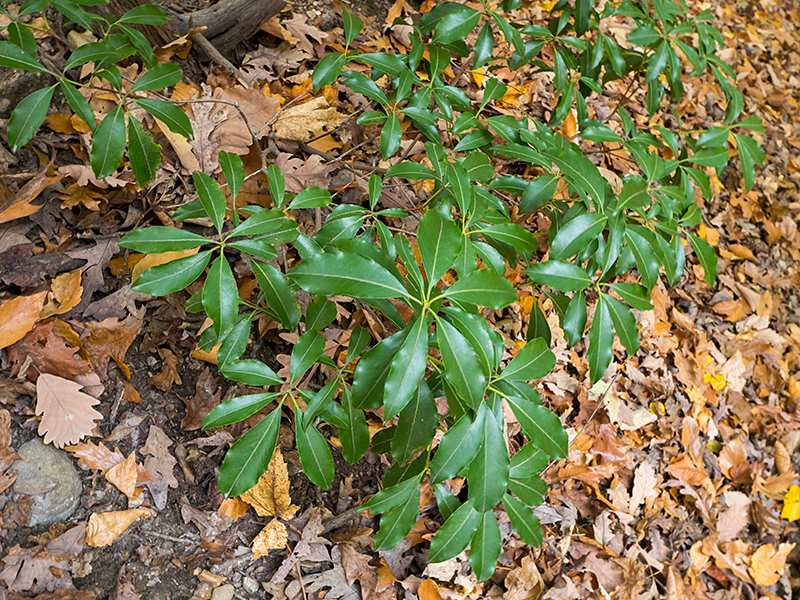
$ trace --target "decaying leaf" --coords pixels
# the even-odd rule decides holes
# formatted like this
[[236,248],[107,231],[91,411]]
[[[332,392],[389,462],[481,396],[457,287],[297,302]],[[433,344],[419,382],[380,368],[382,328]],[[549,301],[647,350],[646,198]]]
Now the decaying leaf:
[[0,223],[3,223],[32,215],[42,208],[43,204],[35,205],[33,203],[42,191],[47,187],[61,181],[62,175],[50,176],[46,175],[51,166],[48,165],[24,185],[17,194],[13,194],[4,186],[0,187]]
[[92,432],[96,421],[102,419],[103,415],[91,407],[99,403],[97,399],[80,391],[84,387],[73,381],[45,373],[40,375],[37,381],[37,394],[36,415],[41,415],[42,419],[38,427],[39,434],[44,436],[44,443],[51,443],[60,448],[66,445],[73,444]]
[[83,287],[81,283],[81,270],[76,270],[71,272],[61,274],[54,278],[51,284],[51,290],[55,302],[44,307],[41,313],[42,319],[55,315],[65,314],[80,303]]
[[276,518],[269,522],[254,539],[251,545],[253,553],[253,558],[257,559],[263,556],[267,556],[269,550],[274,549],[285,548],[288,538],[286,526],[278,521]]
[[273,125],[275,131],[278,137],[285,139],[299,141],[308,141],[320,133],[332,131],[348,118],[345,114],[339,113],[335,107],[330,107],[325,97],[318,97],[308,102],[295,106],[290,107],[281,112]]
[[196,391],[195,395],[189,398],[181,398],[186,407],[186,414],[181,423],[181,429],[185,431],[193,431],[201,428],[204,419],[210,411],[220,403],[222,390],[218,388],[217,380],[211,373],[210,367],[206,367],[199,375],[196,382]]
[[280,168],[284,175],[286,183],[286,190],[298,193],[308,187],[317,186],[327,189],[330,178],[330,173],[339,167],[335,164],[324,164],[319,156],[314,155],[305,160],[294,158],[290,154],[280,153],[277,158],[275,164]]
[[147,518],[152,515],[149,510],[140,508],[123,511],[114,511],[102,513],[92,513],[87,524],[85,542],[88,546],[99,547],[108,546],[132,524],[136,520],[141,517]]
[[131,500],[134,500],[138,495],[136,488],[138,477],[135,450],[126,459],[115,465],[105,473],[106,479],[113,484]]
[[146,443],[141,450],[142,454],[150,456],[145,461],[144,466],[152,479],[145,483],[157,508],[161,511],[166,505],[168,488],[178,488],[178,481],[174,478],[173,470],[177,462],[175,458],[170,454],[168,448],[174,443],[158,426],[151,425]]
[[[58,325],[59,320],[40,323],[28,334],[17,343],[8,348],[8,356],[11,363],[11,376],[18,376],[23,374],[34,381],[39,373],[45,373],[73,378],[88,373],[90,369],[88,363],[77,355],[79,347],[69,344],[63,335],[71,335],[68,329],[60,330]],[[76,334],[75,341],[80,343]]]
[[217,512],[221,515],[229,517],[231,520],[235,520],[242,516],[251,508],[250,505],[243,501],[238,497],[231,498],[226,498],[220,505]]
[[82,341],[82,346],[96,372],[102,376],[106,375],[109,360],[113,359],[128,379],[130,378],[130,370],[124,362],[126,353],[141,329],[142,321],[132,315],[119,322],[116,318],[108,318],[98,323],[92,322],[85,323],[90,333]]
[[259,516],[276,516],[281,519],[290,520],[300,507],[291,503],[291,498],[289,494],[289,481],[287,467],[282,455],[280,448],[276,448],[267,470],[260,478],[256,486],[242,494],[239,498],[253,507]]

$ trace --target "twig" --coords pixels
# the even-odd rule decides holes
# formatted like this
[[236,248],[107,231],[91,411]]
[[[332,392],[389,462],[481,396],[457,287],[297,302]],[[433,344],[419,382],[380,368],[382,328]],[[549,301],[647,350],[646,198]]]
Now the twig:
[[[304,600],[308,600],[308,598],[304,584],[300,568],[299,559],[295,563],[295,564],[299,579]],[[291,555],[291,551],[287,542],[286,546]]]
[[250,87],[245,78],[245,75],[239,69],[223,56],[207,38],[201,33],[197,33],[190,37],[196,44],[207,56],[211,61],[220,66],[224,67],[236,76],[240,83],[246,88]]
[[356,516],[358,515],[359,507],[354,507],[338,515],[332,517],[326,522],[320,535],[323,535],[339,527],[352,520]]

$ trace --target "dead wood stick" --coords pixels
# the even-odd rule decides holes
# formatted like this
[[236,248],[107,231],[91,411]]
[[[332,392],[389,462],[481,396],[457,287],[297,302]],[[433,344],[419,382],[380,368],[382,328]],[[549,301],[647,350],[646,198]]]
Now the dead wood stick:
[[212,62],[227,69],[230,72],[234,74],[242,85],[248,89],[250,87],[245,78],[244,74],[218,51],[212,43],[201,33],[197,33],[190,37],[194,43],[199,47]]

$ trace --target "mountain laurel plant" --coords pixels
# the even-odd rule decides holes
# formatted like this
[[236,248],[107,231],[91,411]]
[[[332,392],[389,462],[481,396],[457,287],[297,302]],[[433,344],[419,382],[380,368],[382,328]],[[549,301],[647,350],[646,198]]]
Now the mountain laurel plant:
[[[231,212],[219,182],[201,171],[192,175],[198,198],[176,210],[173,220],[207,217],[217,232],[208,237],[169,227],[149,227],[127,234],[120,245],[144,253],[188,251],[184,257],[145,270],[133,288],[157,297],[184,289],[205,274],[204,286],[187,300],[187,312],[205,312],[214,324],[203,331],[198,345],[207,351],[218,345],[217,362],[224,377],[255,387],[287,386],[288,392],[265,392],[229,399],[212,410],[203,422],[206,429],[232,424],[278,404],[229,449],[218,475],[221,492],[234,497],[253,487],[267,468],[277,441],[284,403],[293,415],[299,459],[309,480],[326,489],[334,479],[334,459],[320,427],[333,426],[348,462],[359,461],[368,449],[392,456],[382,489],[362,507],[381,516],[375,548],[393,548],[409,533],[418,516],[421,482],[429,480],[445,523],[431,541],[429,562],[447,561],[470,546],[469,561],[480,581],[491,577],[501,550],[501,532],[493,510],[501,503],[523,542],[538,547],[544,536],[532,508],[542,502],[548,489],[540,474],[550,460],[567,457],[568,437],[558,417],[547,408],[531,383],[552,371],[551,332],[538,303],[534,301],[526,343],[513,358],[504,362],[504,341],[483,316],[479,306],[499,310],[518,300],[517,291],[504,274],[519,265],[538,291],[551,300],[569,344],[581,342],[587,329],[587,298],[597,298],[586,351],[592,383],[602,378],[612,360],[615,334],[630,355],[639,350],[638,329],[631,309],[650,310],[650,292],[662,272],[672,286],[683,276],[687,238],[712,285],[717,271],[714,248],[688,231],[701,221],[694,194],[713,196],[705,168],[726,169],[731,140],[737,151],[747,190],[754,184],[754,164],[764,159],[758,144],[741,130],[764,131],[758,118],[738,120],[744,103],[731,67],[716,57],[724,43],[707,10],[693,18],[682,0],[609,1],[599,14],[591,0],[558,1],[545,25],[518,25],[505,18],[521,1],[509,0],[477,10],[455,2],[438,4],[414,25],[408,54],[361,53],[351,47],[363,25],[357,16],[344,12],[345,51],[324,55],[311,77],[315,91],[338,80],[375,103],[358,121],[380,124],[380,153],[387,160],[399,152],[406,119],[424,136],[428,166],[404,160],[390,167],[385,178],[432,182],[432,192],[421,206],[415,245],[404,233],[393,233],[384,220],[409,216],[403,209],[379,209],[384,179],[374,173],[368,179],[368,206],[336,203],[313,238],[300,232],[289,211],[331,206],[331,193],[316,186],[288,195],[282,173],[273,164],[266,171],[273,207],[235,206],[245,175],[240,157],[221,151],[219,160],[233,205]],[[133,92],[176,83],[181,75],[172,65],[154,65],[124,94],[114,62],[142,44],[126,23],[141,22],[142,15],[127,13],[97,47],[75,50],[67,63],[74,67],[90,55],[98,75],[115,85],[124,101],[95,127],[93,114],[64,75],[58,80],[72,107],[94,130],[92,166],[99,177],[120,163],[125,147],[125,101]],[[556,102],[547,122],[486,111],[508,88],[491,74],[499,68],[518,69],[525,64],[551,75]],[[684,131],[680,118],[669,106],[682,98],[685,66],[696,76],[709,68],[728,100],[723,122],[707,130]],[[358,324],[352,330],[343,368],[324,354],[324,331],[338,315],[330,296],[349,297],[381,313],[398,331],[377,342]],[[254,317],[264,313],[298,335],[285,380],[260,361],[244,357]],[[611,115],[618,127],[590,118],[586,99],[620,77],[646,89],[647,123],[638,125],[621,103]],[[633,167],[614,190],[581,148],[557,129],[573,109],[581,140],[630,155]],[[0,64],[42,69],[23,25],[13,22],[0,46]],[[455,55],[485,76],[482,99],[477,104],[444,76]],[[142,127],[128,114],[128,155],[138,181],[148,181],[156,167],[141,164],[152,152],[153,141],[140,143]],[[9,122],[9,139],[16,148],[37,129],[20,114],[37,112],[53,91],[29,95]],[[258,303],[251,304],[240,298],[230,261],[247,255],[259,287]],[[548,260],[538,260],[537,237],[511,217],[538,211],[550,218]],[[131,100],[181,133],[192,134],[181,111],[166,101]],[[511,457],[504,436],[504,400],[529,441]],[[624,48],[601,30],[602,20],[631,19],[635,25]],[[336,373],[318,392],[301,388],[298,383],[316,362]],[[268,262],[278,256],[276,246],[291,244],[300,260],[285,273]],[[364,410],[381,408],[386,427],[371,437]],[[538,173],[534,176],[496,175],[497,156],[519,165],[513,172]],[[468,493],[464,502],[451,493],[447,481],[466,476]],[[668,110],[677,126],[674,131],[651,122]],[[303,315],[298,302],[298,288],[314,295]],[[20,14],[43,8],[48,2],[27,0]],[[122,35],[113,55],[104,55],[114,35]],[[440,417],[435,398],[445,397],[448,411]],[[354,62],[371,68],[370,76],[347,67]],[[443,130],[453,142],[452,148],[441,143]],[[61,11],[71,1],[50,0]],[[625,276],[636,269],[640,284]],[[465,42],[479,28],[472,48]]]

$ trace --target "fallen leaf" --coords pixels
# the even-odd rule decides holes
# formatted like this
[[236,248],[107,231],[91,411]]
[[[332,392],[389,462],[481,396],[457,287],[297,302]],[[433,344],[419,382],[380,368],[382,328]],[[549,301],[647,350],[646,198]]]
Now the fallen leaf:
[[149,378],[147,381],[165,393],[169,393],[174,383],[180,385],[182,381],[177,371],[177,367],[180,362],[179,358],[169,350],[165,348],[158,348],[158,352],[163,360],[162,369],[158,374]]
[[82,346],[96,372],[103,377],[107,376],[108,363],[110,359],[114,360],[128,379],[130,379],[130,370],[124,362],[127,351],[141,330],[142,321],[131,315],[121,322],[114,317],[98,322],[87,322],[86,327],[90,333],[82,341]]
[[743,443],[739,438],[726,444],[720,452],[719,459],[719,465],[720,469],[725,476],[736,483],[744,483],[750,480],[750,466]]
[[135,283],[138,278],[146,269],[163,264],[188,256],[196,254],[200,248],[195,248],[187,250],[171,252],[148,254],[136,262],[131,275],[131,283]]
[[159,510],[163,510],[166,505],[168,493],[168,488],[178,488],[178,482],[172,473],[177,461],[169,452],[168,447],[174,443],[159,427],[151,424],[148,437],[144,446],[141,450],[142,454],[150,456],[144,461],[144,466],[152,479],[145,483],[153,499],[154,503]]
[[289,481],[287,467],[279,448],[276,448],[266,471],[255,486],[238,497],[253,507],[259,516],[276,516],[284,520],[288,520],[292,518],[300,507],[291,504],[291,498],[289,494]]
[[206,367],[197,378],[195,395],[187,399],[180,396],[186,407],[186,414],[181,423],[181,429],[185,431],[193,431],[201,428],[204,419],[212,409],[220,403],[222,390],[218,388],[217,380],[212,375],[209,367]]
[[107,480],[117,487],[120,491],[126,495],[129,500],[135,500],[138,496],[136,488],[138,478],[135,451],[132,451],[128,458],[115,465],[104,474]]
[[48,292],[44,291],[30,296],[21,296],[5,301],[0,307],[0,348],[8,347],[24,338],[34,327],[40,317]]
[[320,43],[327,39],[328,34],[308,24],[306,17],[296,12],[291,20],[283,23],[287,30],[298,40],[297,45],[300,48],[314,55],[314,47],[310,40]]
[[5,186],[0,187],[0,223],[3,223],[32,215],[42,208],[43,204],[36,205],[32,204],[44,189],[61,181],[64,176],[48,176],[46,172],[50,169],[50,164],[24,185],[17,194],[11,194]]
[[279,153],[275,163],[284,175],[286,183],[286,190],[298,193],[308,187],[317,186],[327,189],[330,179],[330,173],[340,167],[336,164],[323,164],[321,156],[313,155],[304,161],[286,153]]
[[431,579],[425,579],[420,585],[417,592],[420,600],[443,600],[437,583]]
[[94,547],[101,547],[108,546],[132,524],[136,520],[141,517],[146,518],[152,516],[149,510],[140,508],[123,511],[114,511],[102,513],[93,513],[89,518],[86,528],[85,544]]
[[44,438],[44,443],[52,443],[58,448],[75,443],[91,433],[97,421],[103,418],[102,414],[91,407],[100,401],[80,391],[84,387],[76,382],[43,372],[37,380],[37,401],[35,414],[42,416],[38,431]]
[[84,309],[91,301],[92,295],[104,287],[104,278],[103,273],[111,259],[119,250],[118,241],[122,235],[116,235],[100,241],[90,248],[67,252],[68,256],[75,259],[84,259],[88,262],[80,268],[83,273],[83,283],[84,291],[80,303],[71,310],[77,312]]
[[794,485],[790,487],[783,500],[784,504],[781,514],[781,518],[786,519],[792,522],[800,519],[800,486]]
[[323,97],[318,97],[308,102],[288,108],[282,111],[273,125],[276,135],[284,139],[299,141],[307,141],[323,132],[330,132],[347,119],[346,115],[339,113],[337,109],[329,106],[327,100]]
[[250,509],[250,505],[243,501],[238,496],[233,498],[226,498],[220,505],[217,512],[221,515],[228,516],[231,520],[235,520],[242,516]]
[[[11,376],[18,376],[24,373],[30,380],[35,380],[38,374],[43,373],[73,377],[88,373],[90,369],[88,363],[76,355],[78,348],[67,344],[65,338],[56,332],[59,320],[38,324],[34,329],[18,342],[7,349],[8,357],[11,364]],[[68,336],[68,331],[64,328],[63,333]]]
[[254,560],[267,555],[270,549],[282,549],[286,547],[288,536],[286,528],[284,524],[280,523],[276,518],[269,522],[254,539],[251,545]]
[[772,544],[767,544],[760,546],[750,558],[750,566],[748,570],[754,580],[758,585],[769,586],[775,584],[781,577],[785,569],[787,556],[794,548],[796,544],[792,543],[781,543],[776,551]]
[[52,280],[51,289],[53,296],[57,303],[49,304],[42,310],[40,317],[44,319],[54,315],[65,314],[80,303],[83,287],[81,283],[81,270],[77,270],[59,275]]
[[25,592],[38,594],[59,589],[74,587],[70,575],[69,562],[66,558],[51,555],[47,552],[39,552],[37,548],[23,549],[18,545],[7,549],[7,554],[2,560],[3,568],[0,572],[0,580],[4,581],[9,592]]

